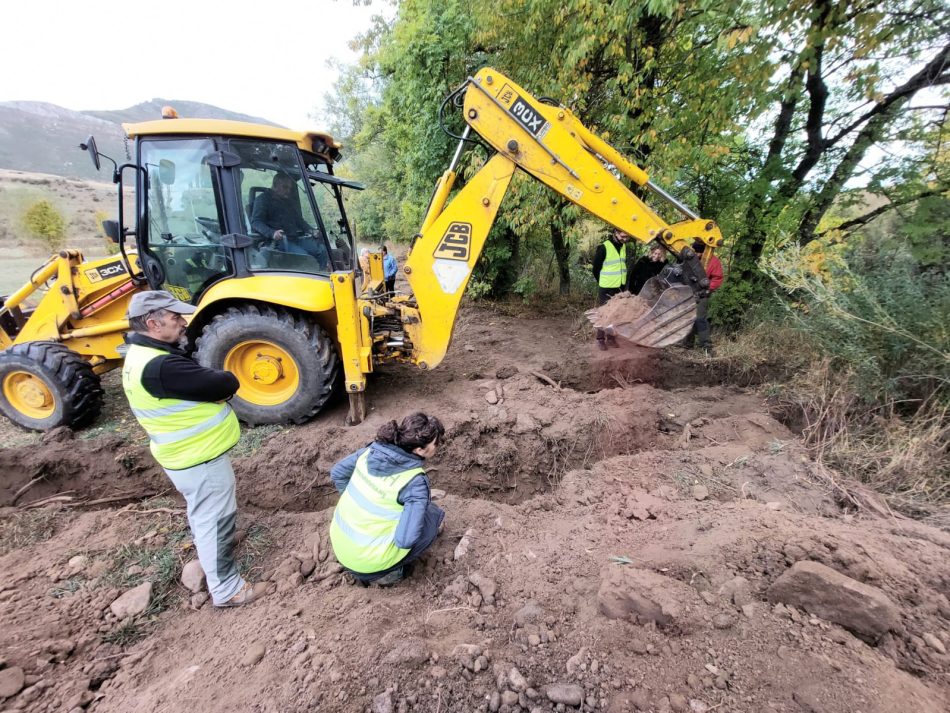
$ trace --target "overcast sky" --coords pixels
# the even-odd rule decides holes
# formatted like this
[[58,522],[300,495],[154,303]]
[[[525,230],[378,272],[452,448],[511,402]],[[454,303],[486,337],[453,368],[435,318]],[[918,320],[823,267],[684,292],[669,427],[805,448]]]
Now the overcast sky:
[[151,4],[126,0],[9,0],[0,4],[0,68],[0,101],[19,100],[45,101],[75,110],[124,108],[154,98],[200,101],[273,121],[292,128],[324,128],[330,123],[320,118],[324,94],[337,76],[326,64],[331,57],[348,63],[357,57],[347,46],[350,40],[367,29],[374,14],[395,15],[391,0],[374,0],[369,7],[354,6],[353,0],[163,0]]

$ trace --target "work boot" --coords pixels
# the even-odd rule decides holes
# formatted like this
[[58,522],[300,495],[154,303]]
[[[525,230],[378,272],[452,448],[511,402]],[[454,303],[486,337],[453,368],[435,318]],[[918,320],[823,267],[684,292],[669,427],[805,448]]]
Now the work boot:
[[602,351],[606,351],[608,347],[607,348],[606,340],[604,339],[598,339],[596,340],[597,348]]
[[247,581],[240,591],[228,600],[220,604],[213,605],[218,608],[227,608],[243,606],[249,604],[266,595],[269,584],[265,582],[251,583]]
[[608,334],[606,338],[606,346],[609,347],[619,348],[619,345],[617,341],[616,336],[612,334]]
[[404,568],[400,567],[373,581],[370,584],[381,587],[387,587],[395,584],[402,580],[405,576]]

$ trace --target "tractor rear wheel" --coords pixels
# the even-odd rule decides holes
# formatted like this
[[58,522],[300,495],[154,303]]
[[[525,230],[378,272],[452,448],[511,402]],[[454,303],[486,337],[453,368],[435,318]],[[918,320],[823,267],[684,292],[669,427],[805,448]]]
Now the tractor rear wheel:
[[331,339],[323,329],[309,316],[277,307],[247,304],[229,308],[206,325],[197,341],[196,359],[203,366],[231,371],[240,380],[240,388],[230,403],[238,417],[250,425],[270,423],[302,423],[313,417],[332,396],[339,369],[339,361]]
[[85,360],[62,344],[50,342],[30,342],[11,346],[0,354],[0,411],[13,422],[27,429],[46,431],[62,425],[75,429],[91,424],[100,412],[104,399],[99,377]]

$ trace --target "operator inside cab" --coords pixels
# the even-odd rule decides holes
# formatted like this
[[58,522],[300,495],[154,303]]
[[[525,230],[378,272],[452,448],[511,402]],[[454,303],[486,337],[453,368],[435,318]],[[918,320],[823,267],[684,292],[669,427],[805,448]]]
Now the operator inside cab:
[[317,260],[323,268],[330,265],[329,255],[323,240],[319,236],[319,231],[307,223],[303,218],[295,179],[285,172],[276,172],[272,180],[271,189],[263,192],[255,199],[251,215],[251,228],[257,235],[272,240],[274,249],[291,254],[308,255]]

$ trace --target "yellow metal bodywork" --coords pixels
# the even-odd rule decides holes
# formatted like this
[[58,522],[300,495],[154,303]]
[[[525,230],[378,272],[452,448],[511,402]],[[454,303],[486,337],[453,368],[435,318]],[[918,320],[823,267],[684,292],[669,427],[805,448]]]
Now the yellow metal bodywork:
[[327,147],[338,150],[341,146],[330,134],[317,131],[295,131],[279,127],[236,121],[212,119],[161,119],[136,123],[123,123],[123,127],[128,137],[173,135],[222,136],[234,136],[295,143],[303,151],[325,155]]
[[327,277],[283,274],[261,274],[243,278],[230,278],[215,283],[201,296],[193,319],[197,318],[204,311],[217,304],[227,300],[254,301],[279,305],[307,312],[326,312],[334,310],[334,291]]
[[[62,342],[94,364],[95,370],[101,372],[118,365],[122,361],[118,350],[128,325],[125,315],[128,300],[137,288],[109,300],[93,311],[92,305],[132,280],[119,254],[86,262],[79,250],[64,250],[50,259],[23,288],[14,293],[4,302],[3,307],[8,310],[22,307],[31,296],[44,289],[44,293],[17,334],[13,337],[0,329],[0,348],[35,341]],[[138,269],[137,257],[130,253],[134,271]]]
[[[459,304],[516,167],[522,170],[613,227],[622,230],[642,242],[661,241],[678,255],[698,239],[715,248],[722,244],[722,235],[714,222],[692,217],[671,225],[634,194],[621,179],[625,178],[641,186],[651,186],[648,174],[582,125],[567,108],[541,103],[513,81],[491,68],[480,70],[466,85],[462,113],[472,130],[498,151],[450,200],[456,177],[453,164],[438,180],[421,229],[414,242],[404,268],[413,297],[396,297],[387,303],[388,313],[400,316],[408,346],[403,352],[383,352],[376,360],[410,361],[425,369],[437,366],[445,356],[454,330]],[[384,313],[378,302],[365,300],[362,307],[375,318]]]

